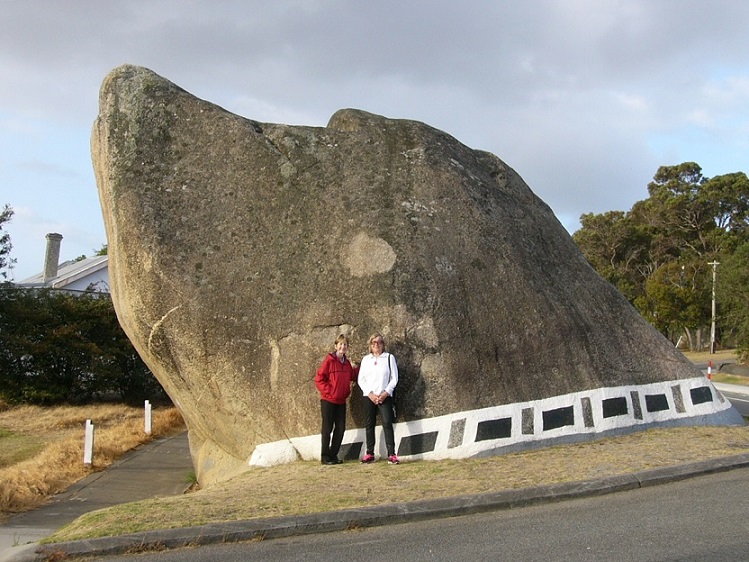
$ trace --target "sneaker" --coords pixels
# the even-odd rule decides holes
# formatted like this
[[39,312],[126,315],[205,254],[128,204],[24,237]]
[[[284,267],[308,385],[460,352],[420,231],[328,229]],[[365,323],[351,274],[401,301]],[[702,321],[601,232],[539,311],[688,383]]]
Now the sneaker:
[[374,455],[370,454],[367,454],[361,459],[361,463],[366,464],[372,463],[376,461]]
[[400,464],[400,462],[397,456],[396,455],[392,455],[388,457],[388,464],[395,465]]

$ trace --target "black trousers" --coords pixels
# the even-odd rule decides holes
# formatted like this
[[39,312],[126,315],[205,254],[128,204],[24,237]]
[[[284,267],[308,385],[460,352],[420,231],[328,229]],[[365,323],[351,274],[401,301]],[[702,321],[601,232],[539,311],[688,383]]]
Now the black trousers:
[[383,403],[378,405],[374,404],[366,395],[363,399],[364,403],[364,410],[366,418],[365,432],[366,438],[366,454],[374,454],[375,442],[375,435],[376,415],[379,412],[384,432],[387,451],[387,455],[391,456],[395,454],[395,444],[393,424],[394,422],[394,415],[392,397],[387,397]]
[[346,404],[335,404],[321,398],[321,416],[322,420],[321,437],[321,459],[323,462],[329,460],[336,460],[339,453],[345,430],[346,418]]

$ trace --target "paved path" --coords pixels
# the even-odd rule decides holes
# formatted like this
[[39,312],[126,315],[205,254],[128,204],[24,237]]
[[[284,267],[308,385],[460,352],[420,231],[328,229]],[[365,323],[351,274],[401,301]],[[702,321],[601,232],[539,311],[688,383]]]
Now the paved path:
[[48,503],[35,510],[14,516],[0,527],[0,562],[12,560],[22,553],[31,553],[36,547],[36,542],[85,513],[123,503],[161,496],[181,495],[189,486],[189,476],[193,469],[186,432],[173,437],[158,439],[138,447],[120,459],[105,471],[93,473],[56,496]]

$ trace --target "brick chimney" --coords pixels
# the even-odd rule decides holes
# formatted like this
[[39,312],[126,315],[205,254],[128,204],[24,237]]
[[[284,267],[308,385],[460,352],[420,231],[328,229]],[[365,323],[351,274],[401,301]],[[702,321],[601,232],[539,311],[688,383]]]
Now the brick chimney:
[[57,276],[61,243],[63,236],[57,233],[50,233],[46,235],[47,243],[43,276],[43,282],[47,282]]

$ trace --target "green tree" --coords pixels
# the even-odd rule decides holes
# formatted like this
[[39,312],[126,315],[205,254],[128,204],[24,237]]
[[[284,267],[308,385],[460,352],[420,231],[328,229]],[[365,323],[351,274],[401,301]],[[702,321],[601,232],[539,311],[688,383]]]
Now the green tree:
[[737,349],[740,359],[744,362],[749,361],[749,241],[739,246],[735,251],[725,257],[721,263],[716,285],[716,299],[719,304],[718,317],[718,322],[722,329],[735,340]]
[[65,402],[84,402],[112,395],[129,402],[137,402],[147,398],[153,401],[166,400],[163,390],[139,357],[119,325],[109,295],[92,292],[80,295],[46,289],[29,291],[6,284],[0,290],[0,397],[9,402],[47,404]]
[[707,264],[713,260],[724,261],[738,247],[749,240],[749,181],[744,173],[740,172],[708,178],[704,177],[700,166],[691,161],[674,166],[661,166],[648,186],[649,198],[635,203],[629,212],[613,211],[599,215],[585,214],[581,216],[581,228],[572,236],[597,272],[618,288],[643,315],[665,334],[674,339],[685,333],[691,346],[700,347],[701,331],[710,321],[711,268]]
[[643,216],[653,226],[660,243],[659,247],[665,256],[679,257],[684,252],[703,256],[713,254],[716,250],[711,242],[717,229],[709,204],[702,195],[702,187],[706,180],[702,175],[700,167],[696,163],[688,162],[675,166],[663,166],[659,168],[648,188],[650,196],[646,204],[642,206]]
[[737,236],[746,236],[749,225],[749,179],[745,173],[737,172],[714,177],[705,182],[701,195],[709,204],[717,227],[722,231]]
[[644,228],[631,218],[630,214],[619,211],[612,211],[602,214],[583,214],[580,219],[582,227],[572,237],[582,250],[593,267],[602,277],[614,285],[632,302],[642,290],[643,281],[641,271],[643,263],[647,258],[651,235],[646,227]]
[[671,261],[658,268],[646,281],[643,292],[635,299],[635,305],[647,320],[666,336],[675,341],[682,334],[686,335],[690,350],[700,346],[700,330],[704,325],[706,317],[711,314],[710,297],[710,287],[705,283],[707,266],[702,266],[697,263],[681,264],[677,261]]
[[648,186],[650,198],[639,207],[641,219],[648,221],[663,240],[663,247],[667,249],[667,255],[678,256],[688,255],[709,259],[718,255],[725,249],[733,247],[746,235],[749,222],[749,180],[743,172],[722,175],[711,178],[703,177],[699,166],[691,161],[677,166],[665,166],[660,168]]
[[3,225],[11,220],[14,213],[13,209],[8,205],[6,204],[0,212],[0,275],[4,280],[7,276],[7,272],[4,270],[13,263],[9,256],[12,246],[12,245],[9,233],[3,231]]

